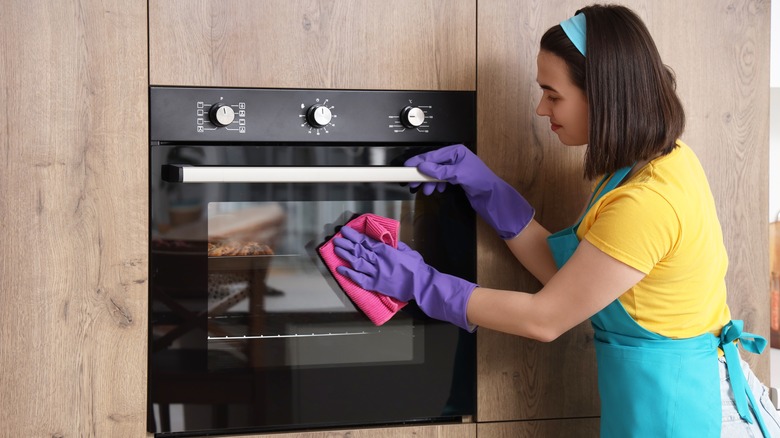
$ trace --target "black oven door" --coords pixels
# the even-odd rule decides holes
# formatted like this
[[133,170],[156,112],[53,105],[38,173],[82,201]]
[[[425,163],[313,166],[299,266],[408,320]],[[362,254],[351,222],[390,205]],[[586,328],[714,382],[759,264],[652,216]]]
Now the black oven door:
[[199,434],[217,430],[221,433],[458,420],[475,412],[475,336],[452,325],[427,318],[412,302],[378,328],[359,310],[337,284],[318,255],[317,247],[357,214],[373,213],[400,221],[400,240],[421,253],[427,262],[439,270],[475,281],[475,218],[461,190],[455,186],[430,196],[412,193],[407,186],[394,180],[408,179],[412,169],[402,167],[404,159],[433,147],[278,144],[234,145],[164,144],[151,147],[150,326],[150,430],[162,434]]

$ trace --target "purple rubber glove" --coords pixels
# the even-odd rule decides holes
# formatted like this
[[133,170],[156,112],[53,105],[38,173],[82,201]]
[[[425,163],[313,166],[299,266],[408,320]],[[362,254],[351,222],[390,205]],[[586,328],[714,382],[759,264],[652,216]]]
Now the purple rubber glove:
[[346,226],[340,229],[344,238],[334,238],[335,253],[353,267],[339,266],[336,271],[352,280],[364,289],[378,292],[404,302],[414,299],[420,309],[430,317],[452,323],[471,332],[476,328],[469,325],[466,314],[467,302],[477,285],[454,276],[442,273],[425,263],[420,254],[399,241],[397,249],[376,240]]
[[458,184],[463,188],[473,209],[496,231],[501,238],[507,240],[516,237],[532,220],[535,212],[532,206],[510,185],[496,175],[473,153],[463,145],[452,145],[433,151],[418,155],[407,160],[403,165],[417,168],[421,173],[446,182],[437,182],[411,183],[410,187],[415,188],[422,185],[423,194],[430,195],[435,190],[443,192],[447,183]]

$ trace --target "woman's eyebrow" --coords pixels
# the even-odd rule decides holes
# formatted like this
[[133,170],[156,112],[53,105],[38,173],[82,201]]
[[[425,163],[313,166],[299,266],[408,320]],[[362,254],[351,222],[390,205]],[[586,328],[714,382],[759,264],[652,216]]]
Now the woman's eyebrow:
[[551,86],[544,84],[539,84],[540,88],[545,89],[543,90],[547,90],[557,93],[559,92],[554,88]]

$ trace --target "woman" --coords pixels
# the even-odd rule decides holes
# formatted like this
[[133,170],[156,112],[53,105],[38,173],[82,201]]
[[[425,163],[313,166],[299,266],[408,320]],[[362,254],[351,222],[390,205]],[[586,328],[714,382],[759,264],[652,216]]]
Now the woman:
[[533,219],[534,211],[526,200],[462,145],[450,146],[412,158],[405,164],[446,183],[423,183],[424,194],[445,189],[447,183],[462,185],[475,211],[493,227],[519,261],[544,285],[537,294],[489,289],[434,270],[402,242],[396,250],[349,229],[342,229],[343,238],[335,239],[336,253],[350,265],[339,270],[362,287],[405,301],[414,299],[429,316],[448,321],[470,330],[480,326],[547,342],[589,318],[594,326],[601,402],[601,435],[605,437],[655,437],[780,436],[780,425],[766,391],[737,352],[737,343],[750,352],[760,353],[767,341],[742,331],[742,321],[732,321],[726,298],[725,279],[727,259],[713,198],[704,172],[693,151],[679,139],[685,124],[684,110],[676,94],[674,77],[662,62],[653,41],[641,19],[626,7],[593,5],[548,30],[542,38],[537,59],[537,80],[543,92],[536,114],[550,119],[551,127],[564,145],[587,145],[583,173],[591,179],[601,176],[583,216],[574,226],[552,235]]

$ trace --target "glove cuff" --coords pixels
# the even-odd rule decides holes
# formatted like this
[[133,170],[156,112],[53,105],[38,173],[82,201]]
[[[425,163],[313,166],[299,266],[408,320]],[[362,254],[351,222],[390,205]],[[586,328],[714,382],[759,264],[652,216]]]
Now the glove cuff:
[[427,294],[429,298],[438,297],[438,304],[432,301],[420,303],[418,299],[418,305],[431,317],[449,322],[469,332],[476,331],[476,326],[469,323],[467,317],[467,308],[468,302],[473,292],[479,285],[452,275],[442,273],[437,271],[431,267],[433,278],[432,283],[434,290]]
[[470,197],[470,202],[475,210],[497,233],[503,240],[511,240],[521,233],[534,218],[535,210],[520,193],[503,180],[497,179],[490,190]]
[[465,330],[470,333],[475,332],[478,326],[470,323],[468,320],[467,313],[468,303],[474,291],[480,285],[470,283],[470,287],[466,293],[462,294],[464,298],[462,305],[462,323],[457,325]]

